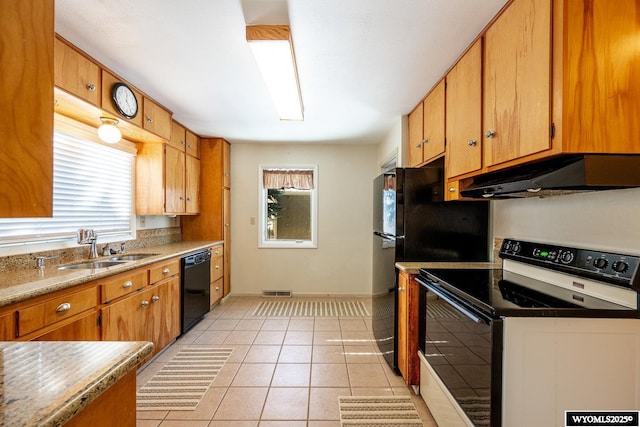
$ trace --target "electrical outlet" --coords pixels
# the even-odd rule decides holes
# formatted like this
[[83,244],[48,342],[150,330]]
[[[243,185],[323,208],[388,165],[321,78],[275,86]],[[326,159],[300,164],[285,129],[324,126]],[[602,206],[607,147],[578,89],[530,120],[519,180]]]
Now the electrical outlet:
[[146,220],[145,216],[139,216],[139,225],[142,229],[143,228],[146,226]]

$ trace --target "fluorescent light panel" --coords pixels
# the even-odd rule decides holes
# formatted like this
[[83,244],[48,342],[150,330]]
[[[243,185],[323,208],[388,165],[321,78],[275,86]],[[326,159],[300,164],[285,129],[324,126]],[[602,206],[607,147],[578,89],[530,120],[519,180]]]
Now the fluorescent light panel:
[[289,27],[280,25],[256,25],[246,27],[247,42],[248,41],[266,85],[281,120],[295,120],[302,121],[304,117],[293,49],[291,42]]

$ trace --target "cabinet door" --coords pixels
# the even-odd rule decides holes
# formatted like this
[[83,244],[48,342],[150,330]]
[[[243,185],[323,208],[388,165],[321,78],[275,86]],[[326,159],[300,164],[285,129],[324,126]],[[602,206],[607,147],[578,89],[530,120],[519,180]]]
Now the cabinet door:
[[0,58],[1,62],[0,91],[9,101],[0,103],[0,139],[2,146],[0,153],[0,218],[48,217],[52,215],[53,163],[53,91],[54,79],[53,72],[54,40],[54,0],[35,1],[13,0],[1,0],[0,5]]
[[482,166],[481,136],[482,88],[482,40],[480,39],[471,47],[447,75],[446,98],[446,174],[448,178],[479,170]]
[[16,336],[16,331],[15,312],[11,311],[11,312],[4,314],[0,316],[0,340],[5,341],[10,341],[15,340]]
[[484,82],[484,112],[483,129],[485,136],[483,149],[487,167],[495,165],[549,149],[551,141],[550,136],[551,15],[551,0],[515,0],[490,27],[485,35]]
[[80,98],[96,106],[100,106],[100,96],[101,78],[100,67],[89,59],[65,43],[56,38],[55,43],[54,73],[55,85]]
[[423,114],[424,110],[423,103],[421,103],[408,115],[408,126],[409,130],[408,141],[409,145],[408,150],[408,167],[414,167],[422,163],[423,155],[423,121],[424,119]]
[[199,212],[199,199],[200,177],[200,160],[187,154],[185,160],[186,175],[185,176],[185,194],[186,198],[185,205],[185,212],[188,213],[194,214]]
[[445,152],[445,81],[441,80],[434,88],[424,100],[423,123],[423,149],[421,162],[431,160],[441,155]]
[[143,105],[144,119],[142,125],[144,129],[148,130],[165,139],[170,139],[171,133],[171,114],[166,110],[146,97],[143,97]]
[[172,120],[171,123],[170,133],[169,144],[175,148],[181,151],[185,151],[186,147],[186,129],[180,124]]
[[165,147],[165,209],[166,213],[184,213],[185,209],[185,153],[171,146],[167,145]]
[[192,132],[187,129],[185,134],[186,140],[186,153],[196,158],[200,158],[200,151],[199,146],[200,144],[199,137]]
[[397,335],[396,339],[397,343],[397,350],[398,368],[406,380],[408,371],[407,338],[408,308],[408,287],[409,279],[405,272],[401,272],[398,276],[397,301]]
[[222,157],[223,165],[223,186],[230,189],[230,145],[226,140],[221,140],[222,145],[223,159]]
[[150,335],[148,331],[153,329],[148,323],[150,318],[147,314],[150,305],[151,291],[141,291],[108,305],[102,307],[102,339],[105,341],[140,341],[147,340]]
[[151,335],[147,338],[155,343],[154,352],[158,352],[176,338],[180,333],[180,281],[179,277],[174,277],[155,286],[149,290],[150,294],[150,307],[146,314],[150,318],[146,321],[152,326]]

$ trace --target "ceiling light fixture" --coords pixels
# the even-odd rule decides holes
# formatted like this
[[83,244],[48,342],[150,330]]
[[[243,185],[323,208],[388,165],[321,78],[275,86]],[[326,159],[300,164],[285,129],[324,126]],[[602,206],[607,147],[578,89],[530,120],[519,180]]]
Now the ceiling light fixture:
[[304,117],[293,46],[288,25],[253,25],[246,27],[246,37],[279,115],[281,120],[293,120],[302,121]]
[[107,143],[113,144],[119,142],[122,136],[120,129],[117,126],[119,120],[111,118],[106,117],[102,117],[99,119],[103,122],[98,129],[98,135],[101,140]]

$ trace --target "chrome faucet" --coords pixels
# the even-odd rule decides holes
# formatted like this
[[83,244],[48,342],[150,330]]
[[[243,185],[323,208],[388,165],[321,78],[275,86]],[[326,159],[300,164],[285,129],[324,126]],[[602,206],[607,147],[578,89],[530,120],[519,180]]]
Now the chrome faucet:
[[90,250],[89,259],[93,259],[98,258],[97,247],[97,233],[92,229],[79,229],[76,234],[78,244],[91,244]]

